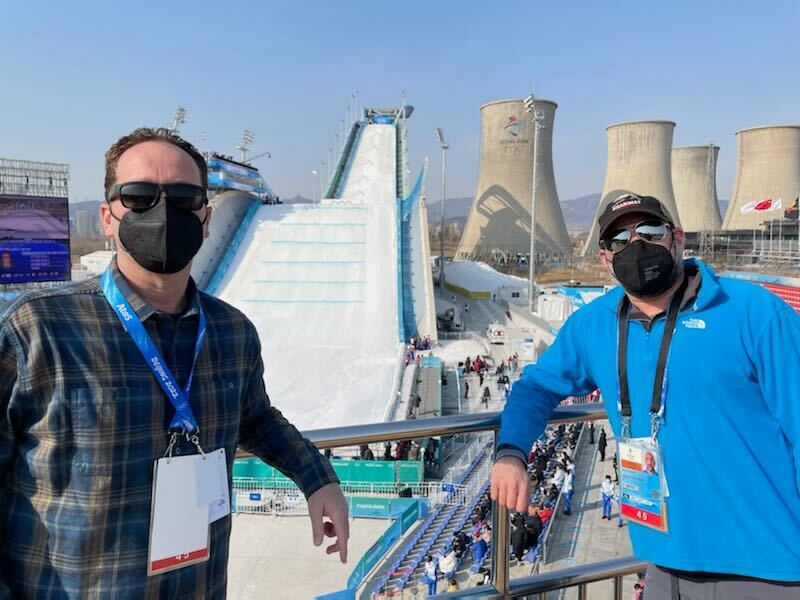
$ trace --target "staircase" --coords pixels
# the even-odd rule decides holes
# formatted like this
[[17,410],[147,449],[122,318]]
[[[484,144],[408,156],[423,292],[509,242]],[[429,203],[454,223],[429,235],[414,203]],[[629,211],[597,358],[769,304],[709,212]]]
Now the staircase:
[[[375,590],[383,589],[384,592],[397,592],[410,585],[415,585],[424,574],[423,559],[425,555],[441,553],[451,539],[453,532],[460,530],[474,507],[474,502],[465,505],[443,506],[432,512],[410,540],[399,559],[394,561],[388,570],[390,575],[383,585],[379,585]],[[483,492],[492,458],[491,443],[486,445],[467,470],[463,479],[458,483],[468,488],[473,488]]]

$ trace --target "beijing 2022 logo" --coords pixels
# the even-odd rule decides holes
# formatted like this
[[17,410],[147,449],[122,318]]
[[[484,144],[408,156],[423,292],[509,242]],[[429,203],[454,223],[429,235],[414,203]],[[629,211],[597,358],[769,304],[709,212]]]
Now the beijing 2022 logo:
[[506,132],[513,137],[517,137],[519,135],[520,129],[523,126],[524,122],[520,119],[515,116],[510,116],[508,121],[504,127]]

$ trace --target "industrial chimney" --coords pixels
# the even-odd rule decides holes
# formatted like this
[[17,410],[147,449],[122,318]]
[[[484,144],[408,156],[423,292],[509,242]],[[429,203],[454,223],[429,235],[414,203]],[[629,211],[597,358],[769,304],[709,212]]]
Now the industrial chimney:
[[[533,125],[522,100],[505,100],[488,103],[481,107],[481,145],[478,183],[474,200],[456,255],[456,259],[482,259],[502,253],[507,255],[528,254],[530,249],[530,235],[533,152]],[[536,253],[556,255],[572,254],[571,245],[558,200],[553,169],[552,152],[553,126],[557,103],[547,100],[535,100],[536,110],[543,113],[538,137],[537,190],[535,211],[536,231]]]
[[670,164],[672,140],[675,123],[670,121],[632,121],[607,126],[608,154],[605,182],[598,210],[583,252],[584,257],[588,253],[596,253],[598,248],[597,216],[605,209],[606,205],[625,193],[653,196],[663,203],[678,225],[680,221],[674,198]]
[[750,128],[737,132],[737,171],[731,198],[722,227],[726,230],[751,229],[759,228],[764,221],[782,217],[783,213],[800,193],[800,125],[781,125]]
[[710,145],[678,147],[672,149],[671,161],[672,183],[679,217],[683,229],[688,232],[717,231],[721,226],[721,218],[718,205],[716,185],[716,169],[719,147],[709,143]]

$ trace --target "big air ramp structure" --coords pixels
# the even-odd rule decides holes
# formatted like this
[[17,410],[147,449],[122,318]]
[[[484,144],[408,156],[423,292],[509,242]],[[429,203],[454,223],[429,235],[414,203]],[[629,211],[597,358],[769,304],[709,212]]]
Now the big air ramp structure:
[[676,206],[672,184],[671,167],[671,150],[675,122],[657,120],[625,122],[607,127],[608,155],[605,181],[600,203],[588,238],[583,250],[583,255],[596,253],[598,248],[598,237],[597,218],[609,203],[625,193],[653,196],[663,203],[678,225],[680,225],[680,216]]
[[800,125],[780,125],[745,129],[737,132],[737,170],[731,199],[722,226],[724,230],[758,229],[764,221],[782,217],[784,209],[788,207],[800,193]]
[[258,197],[242,191],[232,190],[216,194],[210,199],[210,205],[213,209],[213,214],[209,226],[209,234],[192,262],[191,274],[199,288],[205,289],[219,268],[227,250],[233,242],[240,225],[249,208],[262,204]]
[[[475,198],[455,256],[458,260],[491,260],[499,256],[527,255],[530,251],[530,233],[533,154],[533,125],[525,109],[523,100],[501,100],[481,106],[481,140],[479,174]],[[572,255],[571,244],[558,200],[553,169],[552,146],[554,119],[557,103],[547,100],[536,100],[536,107],[543,112],[543,128],[539,131],[537,156],[537,191],[535,211],[535,229],[537,253],[553,255]]]
[[[402,289],[412,287],[403,280],[401,233],[398,168],[404,169],[403,128],[390,120],[379,123],[361,121],[354,125],[329,190],[335,189],[335,198],[323,199],[319,204],[251,205],[228,255],[229,262],[208,290],[243,311],[255,325],[261,339],[266,388],[274,405],[301,430],[381,421],[391,414],[401,376],[404,332]],[[430,278],[428,262],[424,265]]]
[[672,149],[671,161],[672,183],[679,217],[683,229],[688,232],[703,232],[718,231],[721,226],[721,218],[718,205],[716,185],[716,169],[719,147],[712,144],[703,146],[676,147]]

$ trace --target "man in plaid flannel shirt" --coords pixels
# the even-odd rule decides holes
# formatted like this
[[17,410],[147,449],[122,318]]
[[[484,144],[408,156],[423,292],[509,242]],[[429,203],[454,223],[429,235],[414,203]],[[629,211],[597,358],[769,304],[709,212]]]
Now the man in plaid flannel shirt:
[[[174,410],[129,334],[125,332],[96,279],[28,294],[6,308],[0,318],[0,552],[0,597],[29,598],[224,598],[231,517],[210,524],[210,560],[148,578],[147,562],[154,461],[164,455]],[[120,244],[120,225],[128,210],[115,194],[121,183],[191,184],[204,190],[207,174],[203,157],[188,143],[166,130],[139,129],[119,140],[106,154],[106,204],[100,209],[105,235],[114,238],[119,250],[109,269],[113,280],[143,324],[180,385],[184,385],[192,366],[200,306],[207,317],[206,335],[195,369],[189,402],[199,427],[200,444],[206,449],[225,448],[230,478],[236,446],[246,449],[291,477],[307,496],[315,545],[322,543],[323,535],[338,538],[327,550],[346,562],[348,534],[347,506],[329,462],[271,405],[264,386],[260,343],[254,326],[240,311],[198,290],[190,276],[191,261],[176,273],[152,272],[133,257],[144,250]],[[166,245],[181,246],[188,231],[158,223],[167,233]],[[206,202],[193,214],[201,223],[205,238],[211,209]],[[194,445],[182,439],[175,453],[195,453]],[[161,209],[172,200],[159,189],[155,203]]]

